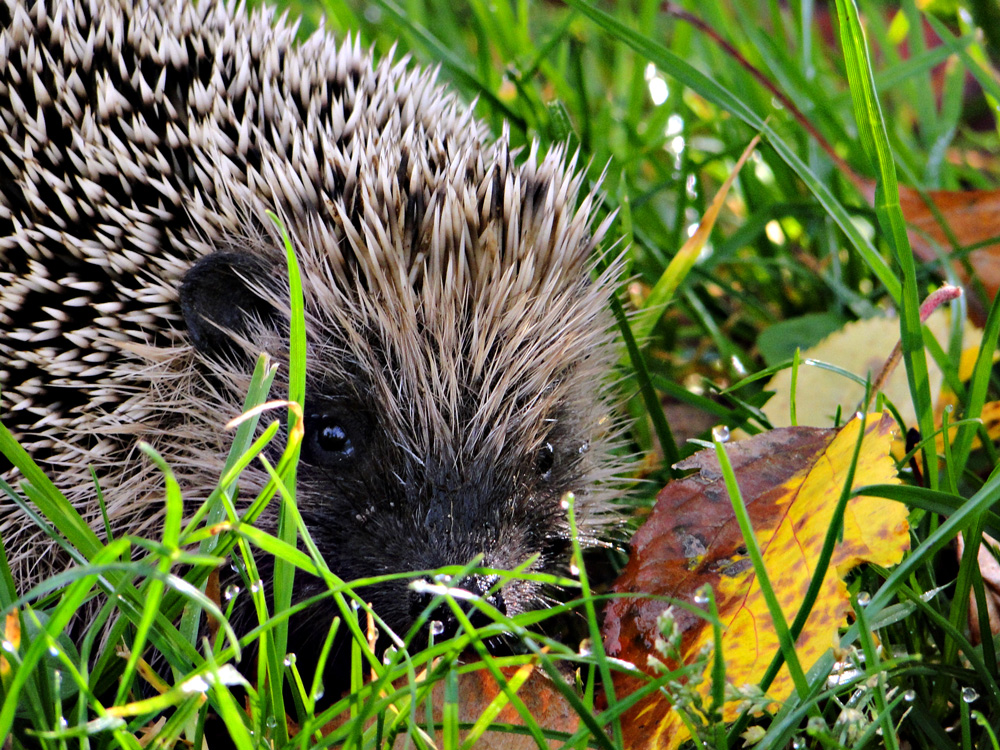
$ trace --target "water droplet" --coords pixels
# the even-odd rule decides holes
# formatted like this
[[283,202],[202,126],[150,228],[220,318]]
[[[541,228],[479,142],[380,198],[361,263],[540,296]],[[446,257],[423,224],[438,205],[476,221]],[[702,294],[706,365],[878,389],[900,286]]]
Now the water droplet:
[[58,648],[54,644],[48,648],[48,652],[51,657],[58,657],[60,652]]
[[264,590],[264,581],[259,579],[251,584],[250,589],[250,593],[258,593]]
[[278,725],[277,719],[272,716],[267,718],[265,723],[268,729],[275,729]]
[[708,603],[710,599],[708,592],[703,588],[699,588],[695,593],[693,599],[694,603],[699,605],[703,605]]
[[967,703],[971,703],[978,699],[979,695],[975,689],[971,687],[965,687],[962,691],[962,700]]
[[582,444],[578,450],[578,453],[582,455],[589,451],[590,447],[589,441]]
[[312,697],[313,701],[318,701],[323,698],[325,694],[324,690],[321,686],[313,693]]
[[383,664],[388,665],[391,663],[397,651],[397,650],[394,646],[390,646],[385,651],[382,658]]
[[429,628],[432,635],[437,636],[443,634],[445,629],[443,622],[439,620],[432,620],[429,624]]
[[569,571],[572,576],[578,576],[580,572],[579,566],[572,562],[569,567]]
[[908,689],[903,695],[903,700],[907,702],[913,702],[916,698],[916,692],[912,689]]
[[862,607],[866,607],[870,604],[871,600],[870,594],[866,591],[860,591],[857,596],[857,601],[858,605]]
[[804,739],[800,737],[795,737],[792,743],[792,747],[796,750],[801,750],[807,746]]
[[201,676],[195,676],[182,683],[180,686],[181,691],[186,694],[193,694],[204,693],[208,691],[209,685],[206,679]]
[[715,427],[712,431],[713,439],[719,442],[726,443],[730,438],[730,431],[728,427],[724,425]]
[[232,585],[227,586],[224,592],[224,597],[226,601],[230,601],[236,597],[241,591],[240,587],[234,584],[230,584]]
[[285,667],[290,667],[296,663],[297,657],[295,653],[288,653],[285,658],[283,662]]

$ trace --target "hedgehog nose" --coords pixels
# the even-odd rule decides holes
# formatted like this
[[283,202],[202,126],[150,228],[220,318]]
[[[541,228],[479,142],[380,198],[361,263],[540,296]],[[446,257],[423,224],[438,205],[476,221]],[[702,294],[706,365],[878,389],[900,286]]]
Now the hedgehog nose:
[[[457,584],[451,583],[455,602],[467,616],[473,627],[479,628],[493,622],[493,618],[483,612],[465,596],[463,592],[475,595],[503,614],[507,612],[502,590],[488,593],[498,580],[499,576],[487,576],[473,575],[467,577]],[[447,639],[456,633],[460,624],[451,605],[443,599],[428,617],[431,630],[438,641]],[[428,589],[410,590],[410,615],[413,622],[431,605],[436,596],[443,591],[438,585]]]

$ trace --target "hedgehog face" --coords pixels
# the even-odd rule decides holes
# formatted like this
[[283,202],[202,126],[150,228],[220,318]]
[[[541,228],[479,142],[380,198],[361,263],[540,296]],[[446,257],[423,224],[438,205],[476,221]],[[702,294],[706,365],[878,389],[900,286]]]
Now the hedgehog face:
[[[557,571],[566,560],[568,525],[562,499],[568,491],[587,498],[596,468],[588,450],[598,428],[599,403],[592,374],[576,361],[550,374],[535,394],[516,387],[502,392],[481,377],[468,379],[469,370],[446,341],[425,326],[417,326],[417,346],[399,330],[363,330],[352,316],[332,325],[312,319],[304,429],[297,495],[301,514],[319,550],[335,573],[346,580],[464,565],[479,557],[481,567],[509,570],[530,563],[529,571]],[[261,276],[264,256],[224,251],[205,257],[188,272],[181,289],[181,301],[192,341],[216,368],[226,369],[272,342],[286,326],[284,312],[264,301],[281,295],[248,280]],[[404,636],[433,598],[398,580],[366,588],[362,593],[393,631]],[[496,589],[497,576],[472,576],[456,585],[484,597],[501,612],[513,615],[544,603],[537,583],[516,579]],[[558,345],[558,338],[574,335],[565,326],[515,331],[518,341],[496,338],[497,357],[507,346],[546,350]],[[424,365],[456,370],[440,379],[453,384],[447,397],[432,379],[423,392],[412,387],[412,374]],[[304,599],[324,590],[318,579],[298,582],[297,598]],[[446,606],[431,616],[449,626],[457,625]],[[307,618],[329,619],[336,614],[331,603],[329,612],[319,608]],[[311,316],[330,308],[309,305]]]
[[[556,426],[539,449],[496,455],[458,455],[443,462],[436,456],[409,454],[390,430],[395,420],[379,406],[314,395],[308,402],[299,481],[300,509],[312,536],[334,571],[348,580],[387,574],[431,570],[448,565],[464,565],[479,557],[481,567],[509,570],[533,561],[529,570],[554,571],[564,563],[568,538],[566,518],[559,500],[567,491],[585,492],[586,457],[581,439]],[[404,635],[433,597],[411,590],[406,579],[367,588],[362,592],[393,631]],[[457,585],[481,596],[490,592],[489,603],[509,615],[539,606],[543,602],[536,584],[518,579],[491,593],[496,577],[473,576]],[[430,618],[454,625],[446,606]]]

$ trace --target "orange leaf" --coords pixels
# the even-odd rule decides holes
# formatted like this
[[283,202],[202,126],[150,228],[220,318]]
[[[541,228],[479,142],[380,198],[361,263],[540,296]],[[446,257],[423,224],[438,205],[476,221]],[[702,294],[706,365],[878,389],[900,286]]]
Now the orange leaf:
[[[500,667],[501,671],[511,690],[518,695],[532,717],[541,728],[571,734],[578,729],[580,719],[570,704],[554,686],[549,678],[532,662],[518,667]],[[474,724],[488,711],[493,722],[523,726],[524,722],[517,710],[505,697],[495,678],[485,669],[458,674],[458,720],[463,723]],[[477,738],[474,745],[477,750],[518,750],[538,747],[531,734],[516,734],[495,730],[487,730]],[[437,681],[432,688],[431,702],[433,719],[437,723],[442,720],[445,701],[443,681]],[[349,720],[350,716],[345,712],[326,725],[322,732],[329,734]],[[397,682],[397,687],[406,687],[406,679]],[[464,740],[469,732],[463,730],[461,734]],[[369,719],[367,726],[371,726],[375,719]]]
[[[1000,201],[1000,190],[946,191],[927,191],[926,196],[934,205],[960,246],[965,247],[987,243],[968,254],[968,260],[975,274],[982,283],[988,297],[985,301],[988,306],[1000,288]],[[952,243],[933,211],[917,190],[900,185],[899,193],[902,212],[910,227],[909,238],[914,252],[924,261],[933,261],[942,253],[946,255],[953,251]],[[863,179],[858,185],[870,200],[874,194],[874,183]],[[954,267],[965,285],[969,285],[969,276],[962,262],[954,262]],[[984,310],[973,304],[974,319],[979,326],[984,325]]]
[[[707,583],[713,587],[724,631],[722,644],[728,682],[738,686],[758,683],[779,648],[773,624],[733,512],[714,451],[702,451],[677,465],[681,469],[699,469],[697,474],[666,485],[649,519],[633,538],[631,560],[614,587],[618,593],[637,593],[694,602],[694,592]],[[776,594],[788,623],[794,619],[811,577],[849,468],[861,420],[854,420],[839,430],[812,428],[779,429],[726,446]],[[847,590],[840,576],[862,562],[897,564],[908,545],[907,509],[898,502],[857,496],[847,503],[842,542],[837,546],[820,593],[795,649],[804,670],[829,649],[849,609]],[[657,619],[667,605],[647,597],[615,599],[608,608],[604,632],[607,652],[644,668],[656,653]],[[629,748],[676,748],[689,735],[663,695],[658,692],[638,703],[623,720]],[[894,421],[887,414],[869,416],[853,486],[898,482],[890,452]],[[681,656],[689,664],[712,639],[712,630],[705,619],[679,607],[674,610],[676,624],[682,629]],[[781,701],[794,690],[787,668],[783,668],[767,692],[772,700]],[[646,683],[640,676],[621,674],[615,683],[616,695],[623,696]],[[725,720],[736,718],[736,703],[727,703],[723,713]],[[711,684],[707,677],[696,688],[707,699]]]
[[[10,650],[15,651],[20,647],[20,633],[21,635],[19,614],[16,609],[6,615],[3,634],[3,640],[7,643],[11,644]],[[0,657],[0,679],[6,681],[10,675],[11,669],[9,664],[4,657]]]

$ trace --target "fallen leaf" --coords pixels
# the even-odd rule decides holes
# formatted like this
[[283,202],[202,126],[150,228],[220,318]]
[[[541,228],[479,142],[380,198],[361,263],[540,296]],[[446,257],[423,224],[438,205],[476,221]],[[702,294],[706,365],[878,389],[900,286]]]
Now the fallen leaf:
[[[21,638],[20,619],[18,610],[13,610],[6,615],[4,626],[3,639],[5,642],[11,644],[11,651],[19,650]],[[5,657],[0,656],[0,680],[6,682],[11,672],[10,665]]]
[[[934,190],[925,192],[927,200],[915,189],[901,185],[899,191],[901,209],[908,225],[908,233],[911,246],[917,256],[926,262],[953,254],[953,244],[938,218],[938,213],[961,248],[984,244],[966,255],[974,274],[982,283],[988,299],[981,301],[976,293],[970,294],[970,309],[977,324],[983,326],[986,311],[1000,288],[1000,190],[982,190],[960,191]],[[873,201],[876,185],[870,180],[859,178],[856,183],[868,199]],[[959,258],[952,265],[965,286],[969,286],[970,276]],[[970,287],[969,291],[976,292],[975,287]],[[933,204],[933,210],[926,200]]]
[[[862,378],[875,378],[899,339],[899,320],[890,318],[871,318],[850,323],[801,355],[801,361],[816,360],[837,366]],[[841,415],[851,415],[857,410],[865,392],[864,387],[843,375],[803,363],[798,369],[796,395],[796,416],[798,425],[830,426],[839,407]],[[776,393],[762,409],[774,427],[790,426],[791,382],[791,368],[778,372],[764,388]],[[897,367],[887,380],[883,392],[895,406],[906,424],[914,424],[916,419],[904,367]],[[939,314],[930,316],[925,325],[946,350],[950,326],[949,316]],[[942,392],[943,375],[933,358],[927,358],[931,398],[937,401]],[[967,322],[963,334],[963,349],[977,351],[982,341],[982,331]]]
[[[987,534],[983,534],[982,541],[977,555],[977,559],[984,586],[985,600],[991,638],[1000,634],[1000,564],[995,555],[1000,546],[998,542]],[[970,595],[968,618],[972,644],[977,645],[983,640],[980,628],[978,606],[974,590]],[[964,535],[960,534],[957,539],[956,552],[958,560],[962,560],[965,548]]]
[[[580,720],[578,715],[548,677],[532,663],[517,667],[499,668],[510,688],[524,704],[530,714],[541,728],[571,734],[578,729]],[[524,722],[517,710],[509,701],[492,675],[485,668],[458,675],[458,721],[464,724],[474,724],[488,712],[491,722],[523,726]],[[489,730],[476,737],[474,744],[476,750],[515,750],[537,748],[537,744],[531,735]],[[438,680],[433,687],[431,696],[432,718],[435,723],[442,722],[444,703],[444,683]],[[323,727],[323,733],[328,734],[345,723],[351,717],[345,712]],[[404,731],[396,740],[394,747],[407,747],[410,742]],[[461,730],[460,739],[465,743],[471,730]],[[549,744],[553,747],[562,746],[562,742],[552,740]],[[440,747],[441,736],[438,731],[436,741]],[[404,679],[398,686],[410,684]],[[424,740],[434,739],[427,735]]]
[[[994,299],[1000,287],[1000,190],[951,191],[927,191],[926,196],[934,205],[961,247],[990,243],[968,253],[967,258],[975,275],[982,283],[987,296],[986,306]],[[900,199],[902,211],[910,228],[909,237],[914,252],[923,260],[930,261],[952,252],[952,243],[934,212],[917,190],[900,185]],[[970,279],[964,264],[957,260],[952,264],[964,284],[968,286]]]
[[[659,618],[668,604],[649,595],[691,603],[701,586],[712,585],[724,633],[722,639],[727,681],[735,685],[757,684],[778,650],[778,641],[759,584],[734,515],[714,451],[698,452],[677,466],[699,472],[665,486],[650,517],[633,538],[631,559],[613,589],[618,593],[645,595],[612,600],[607,610],[604,631],[606,651],[655,675],[648,665],[650,656],[658,658]],[[839,430],[798,427],[779,429],[726,446],[776,595],[788,622],[792,622],[807,589],[850,464],[862,421],[855,419]],[[808,669],[830,646],[849,609],[847,590],[840,576],[864,561],[889,566],[899,561],[909,544],[906,507],[895,502],[861,496],[848,501],[841,543],[837,545],[819,596],[795,647],[803,669]],[[659,691],[638,702],[623,718],[627,747],[674,749],[689,736],[668,700]],[[898,482],[890,450],[895,423],[889,415],[869,415],[853,486]],[[680,652],[684,663],[691,663],[713,639],[708,621],[686,609],[674,607],[675,622],[682,635]],[[624,672],[617,675],[614,688],[619,698],[641,688],[648,679]],[[782,701],[794,688],[784,667],[767,692],[772,701]],[[726,704],[722,717],[731,721],[737,714],[736,702]],[[711,683],[707,678],[694,688],[707,699]]]

